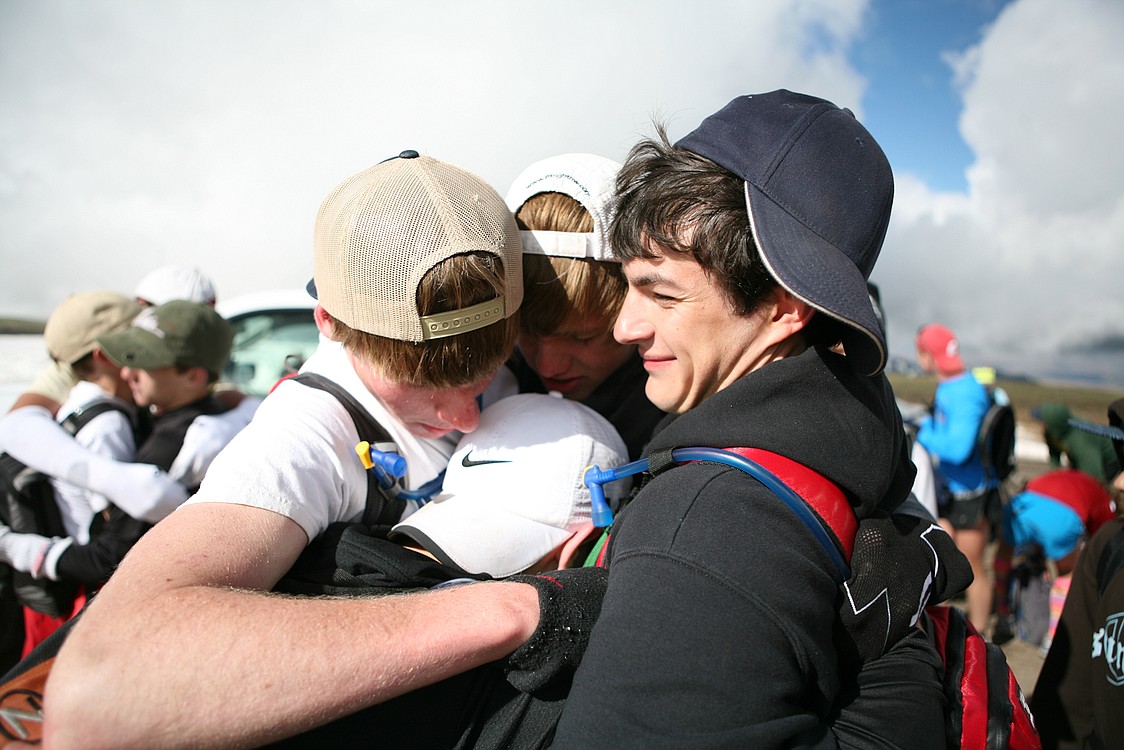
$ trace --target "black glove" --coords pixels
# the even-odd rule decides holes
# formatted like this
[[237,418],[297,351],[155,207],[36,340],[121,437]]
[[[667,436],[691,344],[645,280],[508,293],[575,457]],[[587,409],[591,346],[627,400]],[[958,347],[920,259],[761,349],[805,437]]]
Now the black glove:
[[540,607],[539,625],[529,639],[506,659],[504,666],[509,683],[522,692],[533,692],[572,676],[584,653],[593,627],[599,615],[607,583],[608,573],[606,568],[591,567],[557,571],[533,576],[521,575],[504,579],[531,584],[538,591]]
[[851,577],[843,586],[839,612],[843,630],[840,647],[844,658],[862,663],[877,658],[910,631],[924,607],[944,601],[966,589],[973,579],[970,564],[947,533],[935,522],[913,516],[899,515],[866,518],[859,522],[851,564]]

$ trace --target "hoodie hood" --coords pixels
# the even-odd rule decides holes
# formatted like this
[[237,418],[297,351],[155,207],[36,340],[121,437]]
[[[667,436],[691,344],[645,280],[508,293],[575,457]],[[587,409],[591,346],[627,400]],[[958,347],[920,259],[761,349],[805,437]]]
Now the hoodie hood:
[[800,355],[777,361],[749,374],[685,414],[676,417],[652,438],[648,450],[688,447],[755,447],[785,455],[828,478],[847,493],[860,519],[869,516],[877,509],[892,510],[910,494],[915,474],[899,412],[889,383],[884,375],[868,377],[857,374],[844,357],[826,350],[810,349]]

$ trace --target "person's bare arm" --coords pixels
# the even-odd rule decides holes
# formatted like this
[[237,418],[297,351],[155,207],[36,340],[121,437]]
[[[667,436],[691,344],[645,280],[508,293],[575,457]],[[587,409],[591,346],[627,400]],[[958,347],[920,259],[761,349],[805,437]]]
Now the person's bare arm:
[[83,615],[59,654],[45,692],[46,739],[52,747],[244,747],[287,736],[507,655],[530,637],[539,620],[538,596],[532,587],[515,583],[472,584],[429,593],[358,599],[291,598],[265,593],[289,568],[307,542],[303,530],[288,518],[268,511],[237,505],[203,504],[183,507],[143,537]]
[[61,404],[53,399],[41,394],[29,391],[25,391],[18,396],[8,410],[11,411],[29,406],[40,406],[46,408],[53,416],[57,414]]

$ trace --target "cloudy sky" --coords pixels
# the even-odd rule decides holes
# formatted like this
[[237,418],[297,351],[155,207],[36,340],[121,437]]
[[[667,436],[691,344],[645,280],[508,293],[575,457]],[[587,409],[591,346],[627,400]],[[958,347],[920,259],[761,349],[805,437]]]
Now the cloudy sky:
[[1124,387],[1124,205],[1124,4],[1118,0],[619,0],[455,0],[0,0],[0,315],[44,317],[67,293],[100,287],[129,291],[147,270],[166,263],[196,264],[214,278],[221,297],[302,284],[310,276],[312,223],[321,198],[341,179],[410,147],[474,170],[501,190],[529,162],[564,151],[588,151],[619,159],[660,117],[677,138],[736,95],[784,87],[822,96],[854,110],[885,148],[895,169],[897,195],[891,228],[875,274],[888,312],[891,354],[912,359],[911,335],[921,323],[939,319],[958,331],[970,364],[993,363],[1037,375],[1075,367]]

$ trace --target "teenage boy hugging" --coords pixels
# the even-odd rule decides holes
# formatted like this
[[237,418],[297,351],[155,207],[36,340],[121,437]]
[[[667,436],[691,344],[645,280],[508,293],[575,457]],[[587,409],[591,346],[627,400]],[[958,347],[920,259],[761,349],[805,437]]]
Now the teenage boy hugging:
[[[111,362],[96,343],[97,337],[126,328],[142,308],[134,299],[109,291],[92,291],[70,295],[55,307],[45,325],[43,341],[54,366],[74,372],[77,382],[62,401],[59,410],[60,422],[68,427],[67,440],[107,460],[129,462],[134,459],[139,436],[136,410],[128,387],[120,377],[120,368]],[[90,523],[110,502],[105,496],[65,480],[64,476],[41,471],[36,477],[44,477],[50,491],[37,492],[21,482],[26,500],[53,498],[61,528],[18,526],[20,533],[0,524],[0,561],[17,571],[43,577],[42,570],[52,540],[39,533],[63,533],[83,545],[88,541]],[[5,670],[85,603],[84,591],[51,586],[51,597],[57,608],[57,617],[19,604],[14,597],[6,598],[2,626],[6,634]],[[33,476],[25,471],[29,466],[13,456],[5,455],[4,470],[11,480]],[[43,418],[54,424],[54,417],[43,409]],[[21,440],[36,439],[20,433]]]
[[[354,453],[360,435],[347,409],[334,394],[290,379],[264,400],[251,422],[214,461],[198,493],[145,535],[68,636],[47,682],[45,737],[59,746],[257,745],[302,731],[415,688],[506,656],[534,634],[541,601],[534,587],[516,583],[458,586],[417,597],[293,598],[269,593],[309,544],[334,523],[358,521],[366,509],[368,474]],[[465,169],[407,150],[343,181],[327,195],[318,212],[314,234],[313,285],[321,343],[301,371],[334,382],[386,431],[409,466],[400,489],[420,492],[444,471],[461,435],[479,426],[479,398],[513,350],[522,295],[522,245],[514,217],[493,187]],[[146,710],[91,714],[92,703],[145,706]],[[495,623],[494,608],[522,616]],[[419,507],[413,499],[402,506],[402,519]],[[207,722],[185,722],[187,714],[210,716]],[[243,688],[214,691],[215,683]]]
[[[142,310],[128,327],[96,338],[97,356],[119,369],[119,379],[137,406],[148,411],[150,425],[133,458],[134,462],[153,465],[167,472],[180,456],[185,433],[197,417],[225,412],[228,407],[211,393],[211,385],[217,380],[234,341],[231,326],[209,305],[185,301],[174,301]],[[79,535],[50,539],[38,537],[43,549],[37,556],[31,574],[56,580],[76,580],[94,586],[102,585],[135,542],[152,526],[148,522],[132,516],[116,502],[111,502],[92,517],[85,544]],[[197,488],[186,487],[188,495]]]

